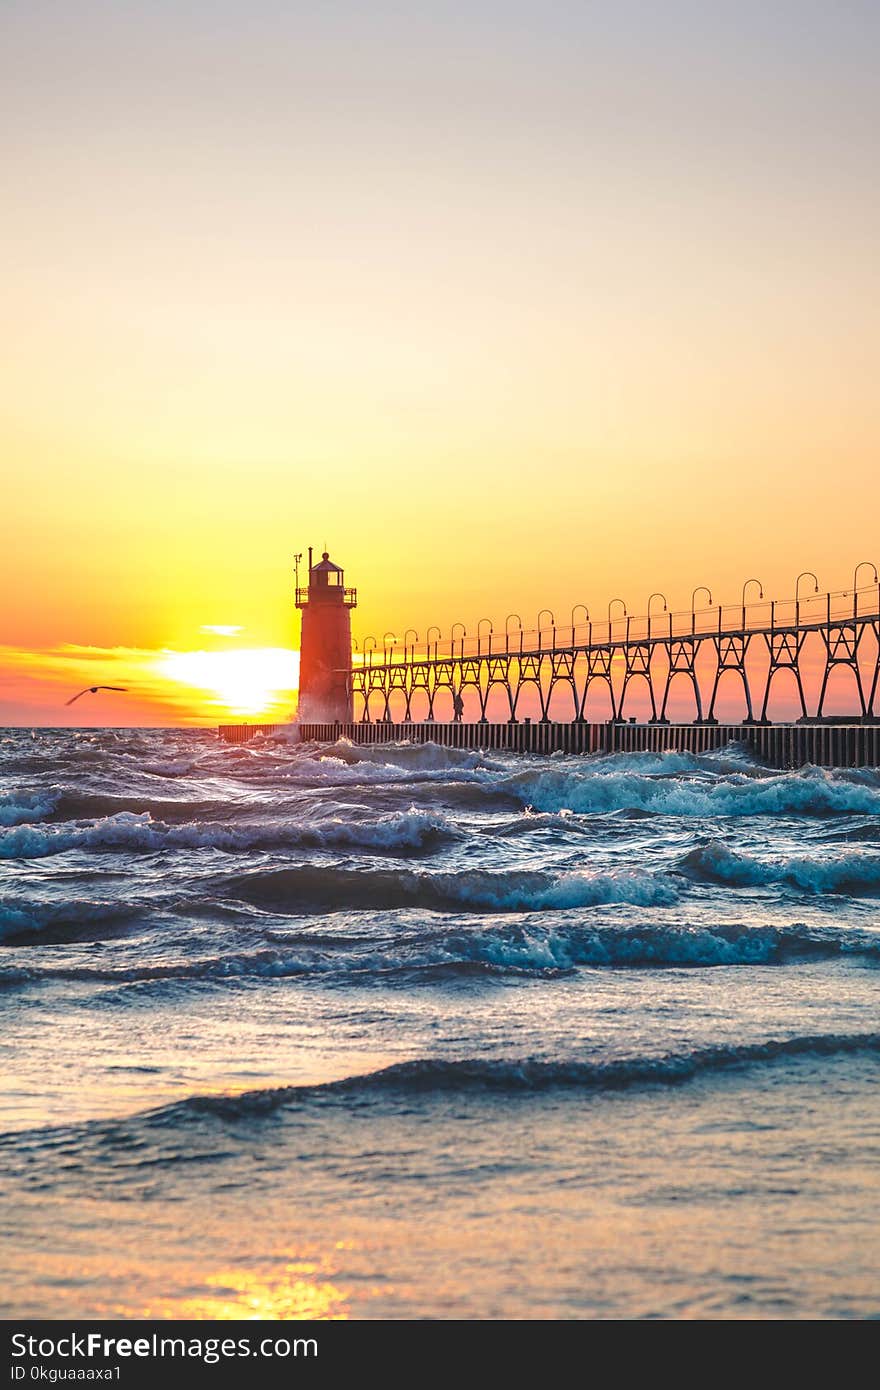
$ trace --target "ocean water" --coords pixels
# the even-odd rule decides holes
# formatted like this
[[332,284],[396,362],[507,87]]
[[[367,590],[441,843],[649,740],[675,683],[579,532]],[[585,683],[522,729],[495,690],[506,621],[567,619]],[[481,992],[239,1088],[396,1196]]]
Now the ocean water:
[[880,774],[868,771],[772,771],[735,746],[716,754],[517,758],[419,746],[296,745],[284,736],[228,748],[207,731],[0,731],[0,1211],[3,1315],[394,1318],[867,1317],[880,1313],[880,974]]

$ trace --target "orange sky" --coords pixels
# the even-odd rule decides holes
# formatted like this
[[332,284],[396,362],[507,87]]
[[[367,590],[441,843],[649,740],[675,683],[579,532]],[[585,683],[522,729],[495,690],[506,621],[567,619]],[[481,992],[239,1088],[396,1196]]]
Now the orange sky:
[[[618,593],[636,613],[656,588],[684,608],[696,583],[733,602],[745,577],[758,575],[768,593],[790,595],[798,571],[816,569],[823,587],[848,588],[856,560],[878,560],[878,197],[875,170],[877,14],[870,8],[775,5],[668,6],[462,5],[310,7],[228,3],[134,4],[115,15],[90,0],[69,0],[62,24],[47,0],[5,6],[0,21],[0,153],[10,174],[0,281],[5,325],[0,393],[3,545],[0,549],[0,723],[214,722],[252,707],[256,682],[268,716],[288,708],[296,667],[276,654],[297,644],[291,556],[325,540],[360,593],[355,634],[492,619],[587,603],[598,612]],[[84,684],[110,678],[133,687],[128,697],[88,697],[66,712],[62,700]],[[260,652],[235,666],[224,651]]]

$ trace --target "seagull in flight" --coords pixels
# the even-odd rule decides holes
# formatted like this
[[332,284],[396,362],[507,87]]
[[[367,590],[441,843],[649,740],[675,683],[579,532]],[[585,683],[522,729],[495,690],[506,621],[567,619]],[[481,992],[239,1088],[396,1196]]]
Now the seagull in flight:
[[65,702],[66,706],[70,706],[83,695],[87,693],[97,693],[98,690],[109,690],[122,692],[126,692],[128,688],[109,685],[98,685],[86,688]]

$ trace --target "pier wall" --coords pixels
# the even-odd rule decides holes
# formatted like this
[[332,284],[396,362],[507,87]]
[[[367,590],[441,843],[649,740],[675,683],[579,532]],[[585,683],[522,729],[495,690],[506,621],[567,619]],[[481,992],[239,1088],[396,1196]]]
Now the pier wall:
[[839,768],[880,767],[880,722],[867,723],[763,724],[556,723],[523,721],[516,724],[482,723],[355,723],[221,725],[219,737],[230,744],[246,743],[256,735],[297,730],[299,741],[332,742],[343,737],[358,745],[400,741],[427,742],[464,749],[502,750],[525,754],[632,752],[674,750],[699,754],[739,741],[770,765],[787,769],[807,764]]

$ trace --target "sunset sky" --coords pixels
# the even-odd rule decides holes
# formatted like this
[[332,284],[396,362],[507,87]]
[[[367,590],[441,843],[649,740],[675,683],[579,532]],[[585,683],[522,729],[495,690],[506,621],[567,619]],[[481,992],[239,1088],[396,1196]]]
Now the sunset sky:
[[[465,623],[589,603],[600,614],[615,594],[640,613],[653,589],[685,608],[697,583],[734,602],[751,574],[771,593],[790,595],[799,570],[816,570],[823,588],[847,589],[857,560],[880,561],[878,179],[880,8],[871,0],[720,1],[422,0],[420,4],[243,0],[6,0],[0,11],[0,154],[6,172],[0,286],[4,325],[0,404],[0,723],[215,723],[226,715],[281,717],[296,685],[293,553],[326,543],[360,593],[356,635]],[[128,695],[64,699],[97,680],[128,685]]]

